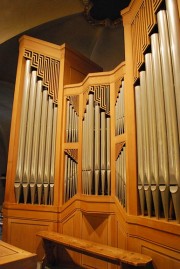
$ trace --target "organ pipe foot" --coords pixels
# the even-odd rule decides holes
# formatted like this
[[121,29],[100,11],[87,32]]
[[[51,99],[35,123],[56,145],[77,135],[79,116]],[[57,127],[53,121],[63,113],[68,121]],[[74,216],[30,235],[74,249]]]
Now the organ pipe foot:
[[48,204],[49,192],[49,184],[45,184],[43,185],[44,189],[44,204],[47,205]]
[[163,206],[164,215],[166,220],[168,220],[169,216],[169,187],[166,185],[163,185],[159,186],[159,187],[161,195],[162,202]]
[[105,193],[105,181],[106,171],[105,170],[101,170],[101,181],[102,191],[102,195],[106,194]]
[[145,213],[145,194],[143,185],[138,185],[139,196],[140,202],[141,213],[144,217]]
[[42,198],[42,191],[43,187],[42,189],[42,184],[37,184],[37,188],[38,198],[38,204],[41,204]]
[[50,204],[53,205],[54,199],[54,184],[50,184]]
[[111,191],[111,171],[109,170],[107,170],[107,194],[110,195]]
[[87,185],[88,189],[88,194],[90,194],[91,196],[92,192],[92,186],[93,172],[92,171],[88,171],[87,173],[88,177],[88,187]]
[[98,172],[96,169],[95,174],[95,195],[98,195],[99,185],[99,177],[100,173],[98,169]]
[[34,183],[30,184],[30,188],[31,198],[31,204],[34,204],[35,203],[36,189],[36,185],[37,184]]
[[85,171],[82,171],[82,193],[85,194]]
[[15,190],[15,194],[16,202],[19,203],[20,201],[21,191],[22,187],[21,183],[15,183],[14,186]]
[[151,185],[151,189],[153,200],[155,215],[158,219],[160,217],[159,206],[159,187],[156,185]]
[[23,186],[23,190],[24,202],[26,204],[28,200],[29,188],[29,184],[27,183],[23,183],[22,186]]
[[176,219],[179,224],[180,222],[180,187],[176,185],[177,186],[170,186],[170,190],[172,197],[174,208]]
[[147,208],[148,216],[151,217],[152,215],[152,199],[151,186],[149,185],[145,185],[144,187],[146,200]]

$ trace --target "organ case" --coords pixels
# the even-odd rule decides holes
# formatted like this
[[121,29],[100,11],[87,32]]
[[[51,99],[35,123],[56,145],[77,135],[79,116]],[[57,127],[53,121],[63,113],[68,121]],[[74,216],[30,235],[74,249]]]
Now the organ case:
[[[17,157],[17,144],[13,142],[15,138],[17,143],[18,131],[12,123],[8,171],[8,179],[6,187],[6,199],[4,205],[5,228],[3,234],[5,240],[31,251],[38,251],[39,241],[33,246],[19,238],[21,234],[27,235],[24,227],[29,227],[33,229],[33,237],[38,230],[47,229],[70,235],[143,253],[153,257],[153,268],[178,268],[180,263],[179,254],[180,222],[179,159],[179,94],[177,90],[179,81],[178,75],[180,46],[179,41],[179,18],[178,1],[168,0],[132,0],[129,6],[122,12],[125,37],[125,62],[110,72],[91,73],[79,84],[68,84],[79,81],[64,80],[59,89],[58,103],[57,124],[54,186],[54,200],[51,193],[53,183],[49,181],[49,205],[43,205],[42,201],[47,201],[47,181],[41,182],[42,194],[39,204],[37,191],[37,206],[20,199],[20,204],[15,204],[15,196],[10,197],[9,190],[14,194],[15,165]],[[70,253],[74,260],[83,266],[97,268],[101,268],[103,264],[82,254],[76,255]],[[13,226],[19,233],[19,237],[13,234]],[[104,267],[109,269],[110,264],[104,263]],[[78,75],[75,70],[72,77]],[[27,217],[22,216],[27,211]],[[19,113],[17,123],[21,117]]]

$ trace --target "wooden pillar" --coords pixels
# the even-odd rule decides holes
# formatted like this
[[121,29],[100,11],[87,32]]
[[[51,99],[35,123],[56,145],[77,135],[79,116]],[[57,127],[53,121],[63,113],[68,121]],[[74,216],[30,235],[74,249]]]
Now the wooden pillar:
[[134,95],[133,76],[133,68],[132,43],[131,30],[130,17],[128,13],[126,16],[123,16],[124,29],[125,35],[125,53],[126,57],[125,59],[126,65],[124,82],[125,84],[125,90],[124,94],[125,104],[125,124],[126,146],[126,165],[127,187],[127,195],[126,193],[127,201],[127,213],[135,215],[138,213],[138,203],[137,180],[137,167],[136,144],[136,137],[135,114],[135,99]]

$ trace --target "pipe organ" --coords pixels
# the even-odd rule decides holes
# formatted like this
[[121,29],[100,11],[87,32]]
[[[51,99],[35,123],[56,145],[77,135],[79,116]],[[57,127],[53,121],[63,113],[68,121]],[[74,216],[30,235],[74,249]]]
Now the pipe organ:
[[116,195],[123,207],[126,208],[126,148],[124,143],[120,143],[116,145],[116,155],[117,153],[116,162]]
[[66,142],[77,142],[78,140],[78,114],[76,110],[76,108],[78,105],[79,104],[75,104],[78,102],[76,96],[75,96],[74,100],[70,100],[73,98],[71,97],[70,96],[67,100],[66,117]]
[[110,89],[109,85],[98,85],[96,86],[91,86],[89,90],[87,101],[83,118],[83,123],[82,150],[82,192],[85,194],[95,194],[110,195],[110,114],[109,116]]
[[65,159],[65,165],[64,169],[65,173],[64,178],[64,202],[68,201],[71,198],[77,193],[77,180],[78,176],[77,171],[77,150],[66,150]]
[[[159,218],[164,216],[167,219],[176,219],[179,223],[180,219],[180,193],[179,189],[180,157],[179,147],[178,114],[178,101],[179,95],[175,89],[176,71],[172,66],[173,58],[173,54],[171,50],[170,37],[172,31],[171,24],[167,21],[171,14],[176,21],[178,16],[174,3],[174,7],[170,12],[172,1],[167,1],[167,10],[159,10],[156,15],[157,21],[157,31],[150,33],[149,45],[151,46],[150,51],[144,53],[144,57],[145,69],[140,70],[139,75],[139,85],[135,86],[136,104],[137,132],[138,160],[138,187],[142,214],[150,216],[154,215]],[[178,51],[178,42],[174,42],[175,51]],[[174,35],[179,35],[178,30]],[[178,52],[176,56],[179,62]],[[174,13],[172,14],[173,9]]]
[[[179,253],[180,225],[180,181],[179,120],[180,116],[179,107],[180,30],[178,0],[132,0],[129,6],[122,11],[125,45],[125,61],[110,72],[98,72],[102,69],[66,46],[59,46],[27,37],[21,38],[13,111],[7,172],[6,193],[3,211],[4,215],[3,240],[32,252],[39,251],[41,245],[35,235],[39,230],[50,230],[93,241],[131,250],[152,256],[154,268],[178,268],[180,264]],[[101,268],[105,266],[82,254],[72,258],[81,265],[87,267]],[[31,230],[29,237],[34,239],[32,244],[26,239],[27,229]]]
[[[21,116],[20,125],[20,130],[17,163],[16,167],[15,184],[14,184],[17,203],[22,202],[26,203],[53,204],[54,167],[56,130],[57,108],[56,100],[54,100],[48,93],[48,88],[43,85],[44,83],[43,78],[40,77],[37,71],[33,66],[33,56],[31,60],[25,57],[25,70],[23,91]],[[37,66],[41,69],[42,73],[49,68],[51,73],[53,69],[56,75],[59,71],[59,62],[52,61],[51,59],[45,59],[41,55],[41,66]],[[39,54],[35,55],[38,60]]]
[[116,102],[115,108],[116,124],[116,128],[115,126],[116,130],[116,135],[120,135],[124,133],[125,132],[125,128],[124,113],[124,81],[122,81],[122,84],[119,90],[118,95]]

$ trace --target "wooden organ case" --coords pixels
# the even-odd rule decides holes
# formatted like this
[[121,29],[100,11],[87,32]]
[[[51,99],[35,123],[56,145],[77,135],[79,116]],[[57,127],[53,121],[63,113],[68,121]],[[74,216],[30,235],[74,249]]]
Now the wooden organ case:
[[[24,36],[20,43],[20,51],[14,101],[7,173],[6,192],[3,210],[4,221],[3,240],[31,252],[39,252],[40,246],[36,233],[41,230],[53,231],[149,255],[153,260],[153,268],[180,268],[180,153],[179,149],[180,137],[180,78],[180,29],[179,18],[180,4],[178,0],[132,0],[129,7],[122,11],[124,29],[125,47],[125,61],[110,72],[87,73],[100,71],[99,67],[62,46],[57,46]],[[75,261],[85,267],[98,268],[109,268],[113,265],[82,254],[70,254]]]

